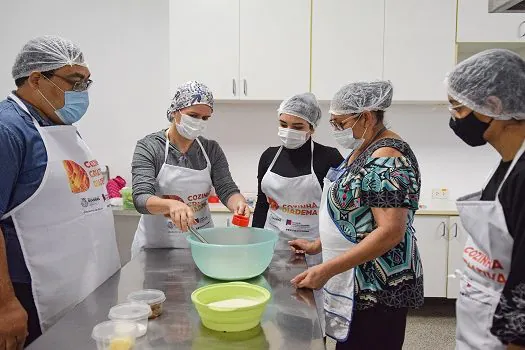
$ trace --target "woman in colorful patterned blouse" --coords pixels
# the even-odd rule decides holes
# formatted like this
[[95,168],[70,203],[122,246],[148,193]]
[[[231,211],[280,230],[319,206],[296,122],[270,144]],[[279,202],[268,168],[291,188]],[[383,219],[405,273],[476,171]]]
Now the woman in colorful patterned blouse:
[[402,349],[408,308],[417,308],[423,304],[423,273],[412,221],[418,204],[421,181],[417,159],[407,143],[402,140],[400,136],[386,128],[383,123],[384,111],[391,103],[393,89],[391,83],[386,81],[349,83],[336,93],[331,103],[330,111],[334,137],[341,146],[353,150],[348,159],[336,169],[329,172],[325,181],[320,214],[320,239],[312,242],[298,240],[290,242],[293,249],[305,251],[310,254],[322,251],[323,263],[308,270],[294,278],[291,282],[298,288],[323,288],[326,326],[326,334],[338,341],[337,349]]

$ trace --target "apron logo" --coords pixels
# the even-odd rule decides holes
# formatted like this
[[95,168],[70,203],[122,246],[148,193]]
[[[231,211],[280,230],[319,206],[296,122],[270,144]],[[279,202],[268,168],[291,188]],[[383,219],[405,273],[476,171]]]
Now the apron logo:
[[85,169],[79,164],[72,160],[63,160],[62,164],[66,172],[71,192],[74,193],[82,193],[88,191],[92,182],[94,188],[103,186],[105,181],[100,167],[98,161],[94,160],[83,162]]
[[267,197],[267,201],[271,209],[275,211],[279,209],[279,205],[278,204],[273,198],[269,197]]
[[80,193],[85,192],[89,189],[90,185],[89,177],[86,171],[80,165],[75,162],[71,160],[64,160],[63,165],[67,175],[71,192],[74,193]]
[[[504,268],[500,261],[496,259],[492,260],[483,252],[472,247],[466,247],[464,250],[464,254],[463,259],[468,268],[482,275],[487,278],[502,284],[506,283],[506,278],[505,273],[493,271],[496,270],[504,270]],[[482,266],[475,266],[476,264]]]
[[303,216],[317,216],[318,214],[318,205],[314,202],[306,204],[292,204],[294,205],[285,204],[281,206],[281,210],[284,214],[285,213]]

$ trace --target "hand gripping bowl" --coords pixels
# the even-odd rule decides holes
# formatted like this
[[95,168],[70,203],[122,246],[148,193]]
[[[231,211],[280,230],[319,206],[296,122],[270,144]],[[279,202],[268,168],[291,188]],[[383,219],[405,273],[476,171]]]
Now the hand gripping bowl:
[[273,231],[264,229],[254,228],[225,227],[219,228],[200,229],[199,232],[210,244],[201,243],[197,238],[190,235],[186,238],[190,244],[191,251],[193,259],[200,271],[207,276],[215,279],[232,281],[249,279],[257,276],[263,273],[269,265],[273,257],[274,249],[279,235]]

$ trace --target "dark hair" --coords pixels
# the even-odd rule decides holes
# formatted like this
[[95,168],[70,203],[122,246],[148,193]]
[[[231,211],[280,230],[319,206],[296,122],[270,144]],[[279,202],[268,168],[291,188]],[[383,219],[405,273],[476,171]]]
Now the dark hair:
[[[17,87],[18,88],[25,84],[29,77],[21,77],[16,79],[15,80],[15,84]],[[48,70],[50,71],[41,72],[41,74],[47,78],[51,78],[54,74],[56,70]]]
[[383,123],[384,119],[384,110],[378,110],[374,112],[377,120],[379,123]]

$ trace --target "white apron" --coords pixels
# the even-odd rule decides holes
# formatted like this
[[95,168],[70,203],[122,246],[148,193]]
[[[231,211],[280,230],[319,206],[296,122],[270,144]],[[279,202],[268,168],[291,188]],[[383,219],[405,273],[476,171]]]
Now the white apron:
[[[270,206],[264,228],[279,232],[279,239],[275,249],[286,250],[291,250],[288,241],[301,238],[312,241],[319,238],[319,212],[322,193],[322,189],[314,172],[313,163],[314,143],[311,139],[311,174],[289,178],[277,174],[271,171],[284,146],[280,147],[261,182],[261,190],[267,196]],[[308,268],[322,263],[322,253],[314,255],[306,255],[306,261]],[[323,301],[321,291],[313,291],[318,311],[319,318],[322,319],[324,313],[322,305]],[[321,323],[322,330],[324,331],[323,324]]]
[[[325,331],[326,335],[340,342],[347,340],[353,311],[354,289],[354,270],[353,268],[330,278],[323,288],[325,316]],[[331,169],[324,180],[323,192],[319,220],[319,227],[322,244],[322,251],[323,261],[328,261],[342,254],[356,245],[342,235],[330,216],[328,209],[328,196],[329,190],[335,180],[340,176],[341,168],[347,161],[346,159],[338,169]]]
[[[511,259],[513,244],[513,239],[508,230],[502,206],[498,199],[499,193],[506,179],[525,150],[525,142],[516,155],[499,187],[494,201],[481,201],[481,191],[460,198],[457,202],[457,206],[463,225],[469,236],[464,249],[463,258],[466,263],[460,285],[460,293],[456,305],[457,322],[456,339],[456,349],[460,350],[469,349],[476,349],[493,350],[506,348],[490,331],[494,314],[510,270]],[[494,171],[489,176],[485,186],[493,175]]]
[[[34,124],[41,136],[47,152],[47,166],[40,186],[32,196],[1,218],[11,217],[15,226],[27,267],[30,272],[34,299],[40,321],[40,328],[44,331],[52,325],[71,307],[80,302],[117,271],[120,267],[120,259],[117,247],[112,210],[108,206],[108,197],[101,168],[82,139],[78,136],[76,126],[64,125],[43,127],[33,118]],[[8,97],[17,103],[21,109],[31,116],[29,111],[19,98],[12,94]]]
[[284,146],[280,147],[261,182],[261,190],[266,196],[270,206],[267,216],[264,228],[273,230],[279,233],[279,240],[275,249],[286,250],[290,249],[288,241],[296,239],[316,240],[319,236],[319,208],[321,200],[322,190],[313,168],[313,159],[314,143],[310,140],[312,157],[311,160],[311,173],[306,175],[294,177],[284,177],[271,171],[279,156]]
[[[195,229],[209,228],[214,227],[208,202],[208,197],[212,188],[211,171],[211,163],[199,139],[195,140],[200,147],[206,159],[207,165],[205,169],[201,170],[192,169],[166,164],[169,150],[169,139],[166,138],[164,163],[157,176],[156,195],[162,198],[170,198],[184,202],[193,209],[196,222]],[[132,244],[132,256],[136,255],[143,248],[188,248],[189,244],[186,240],[186,234],[182,233],[173,223],[171,219],[162,215],[142,215]]]

